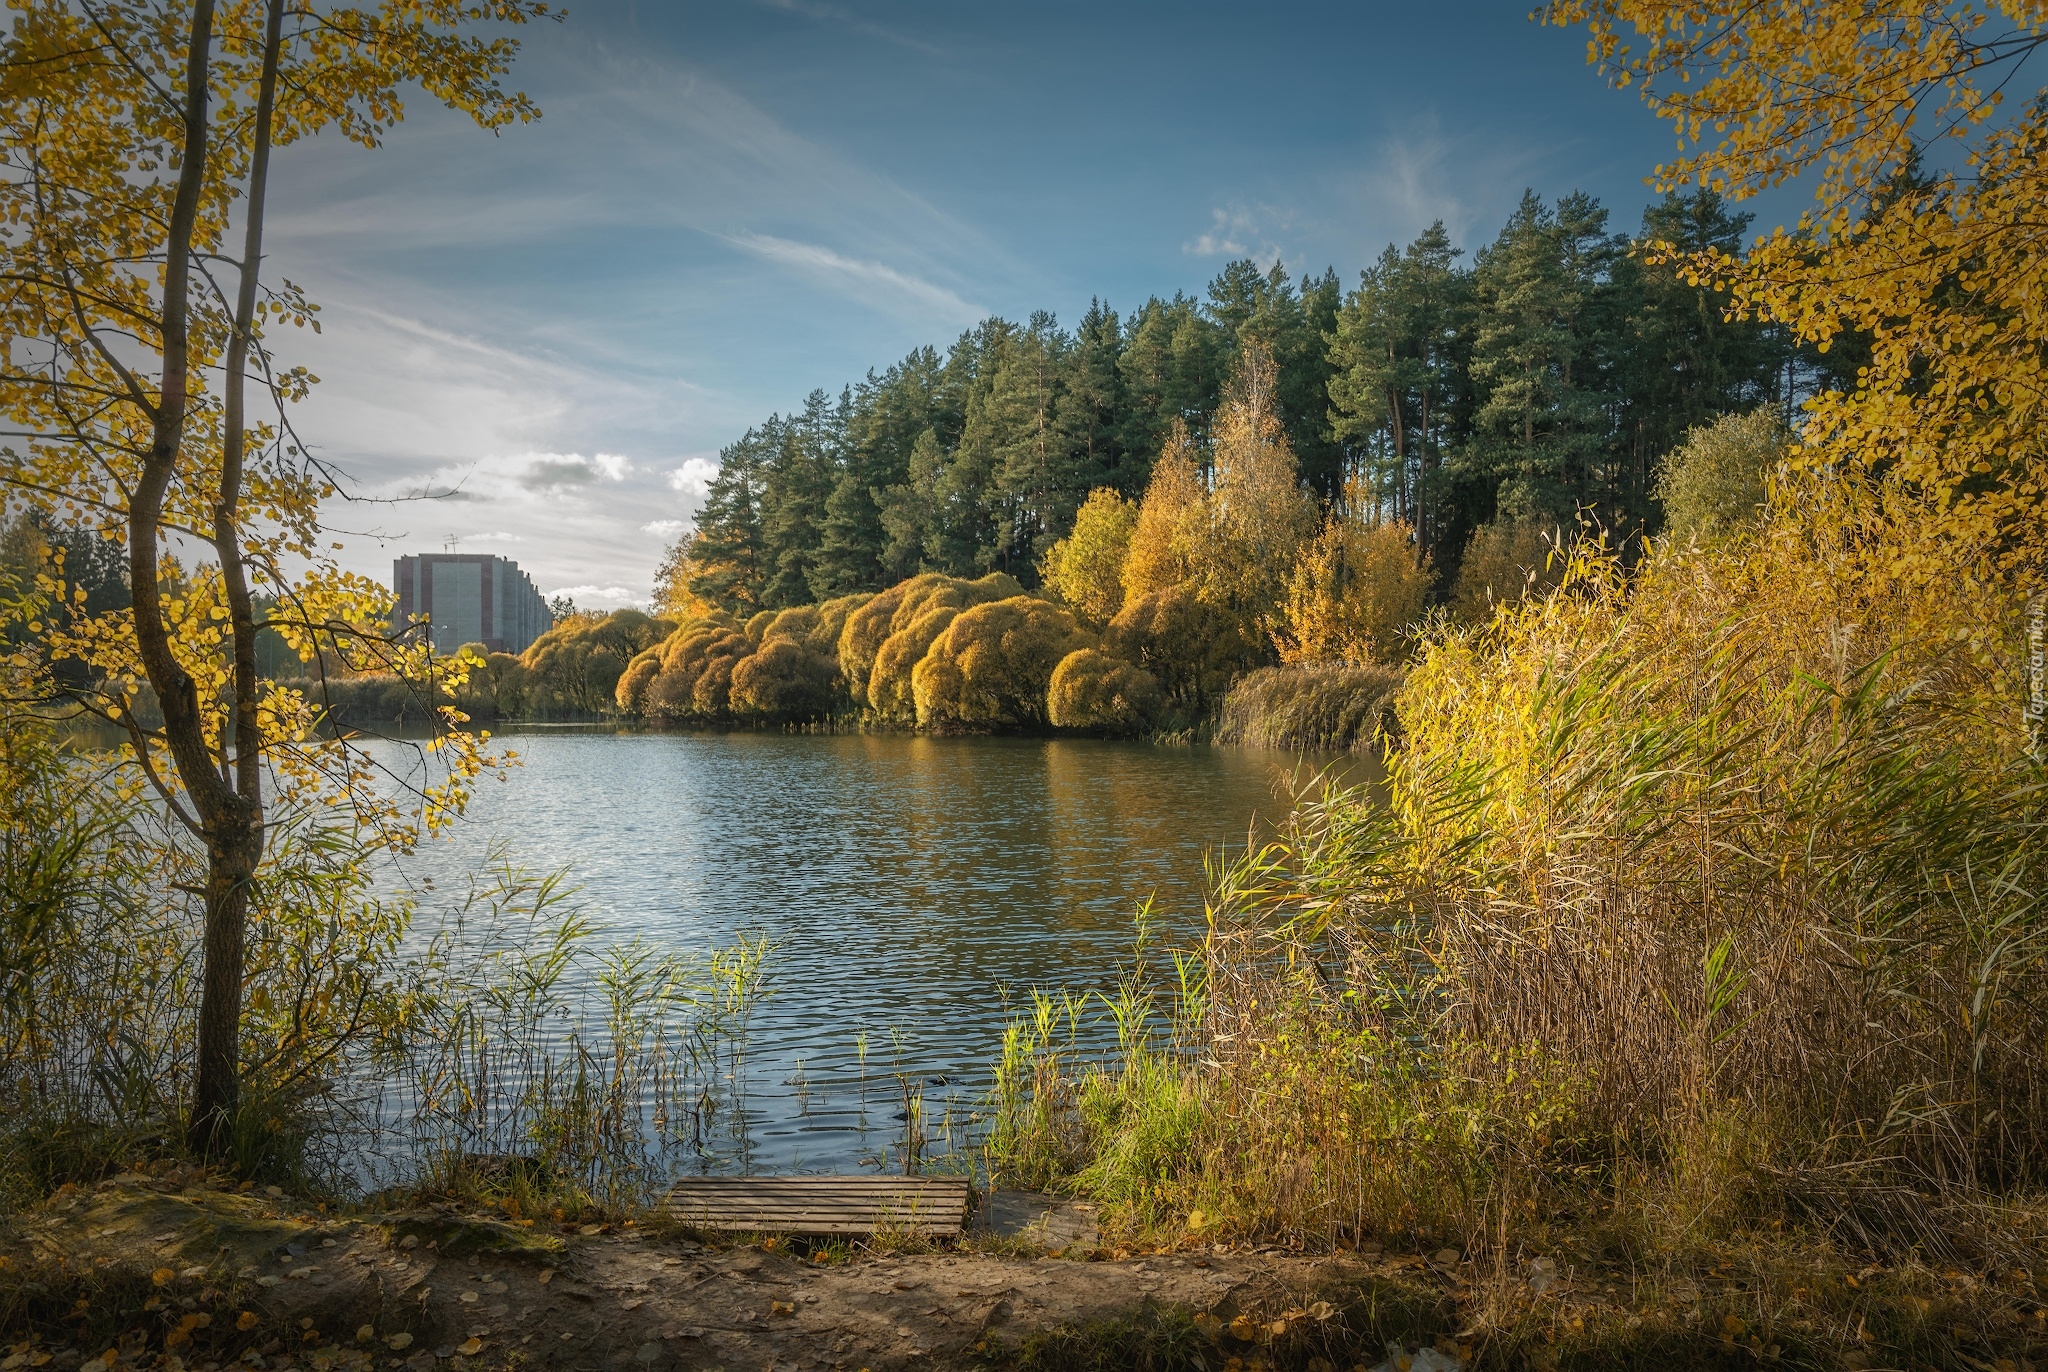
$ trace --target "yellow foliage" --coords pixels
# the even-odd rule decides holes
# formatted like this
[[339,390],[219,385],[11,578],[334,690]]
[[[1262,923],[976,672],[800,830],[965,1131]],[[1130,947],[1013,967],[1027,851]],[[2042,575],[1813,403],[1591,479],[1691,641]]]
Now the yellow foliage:
[[1068,654],[1089,645],[1089,637],[1066,611],[1035,597],[1022,595],[975,606],[957,615],[918,664],[912,677],[918,723],[938,726],[1015,727],[1045,722],[1048,689],[1055,669]]
[[1173,585],[1130,601],[1110,625],[1104,636],[1104,649],[1148,671],[1173,703],[1199,713],[1220,697],[1235,677],[1260,664],[1263,646],[1250,636],[1239,618],[1201,600],[1187,585]]
[[1107,623],[1122,607],[1125,595],[1125,566],[1140,508],[1108,487],[1094,490],[1078,511],[1072,533],[1049,550],[1045,560],[1044,579],[1070,609],[1085,622],[1099,626]]
[[1562,530],[1536,519],[1498,521],[1477,530],[1467,545],[1452,592],[1451,613],[1460,622],[1477,623],[1491,616],[1498,605],[1516,603],[1530,596],[1541,597],[1559,584],[1563,574]]
[[[937,573],[922,573],[897,584],[849,612],[838,641],[839,666],[856,704],[878,707],[872,691],[882,650],[892,636],[912,629],[930,611],[943,608],[959,609],[1020,594],[1022,588],[1006,574],[993,573],[972,581]],[[907,674],[918,659],[899,647],[892,670]],[[904,697],[892,696],[890,709],[903,708]]]
[[807,721],[830,715],[837,669],[835,660],[815,652],[797,640],[772,630],[759,650],[736,661],[730,671],[729,708],[734,715],[781,721]]
[[894,633],[886,640],[877,656],[869,683],[869,704],[876,713],[886,719],[911,720],[917,716],[912,674],[931,646],[963,611],[952,604],[935,604],[908,626]]
[[841,636],[849,617],[874,598],[873,593],[859,592],[831,599],[818,606],[818,616],[807,638],[807,646],[817,653],[833,658],[836,667]]
[[1297,553],[1314,528],[1314,505],[1299,485],[1296,461],[1280,423],[1275,392],[1276,370],[1269,352],[1261,344],[1247,341],[1213,426],[1213,487],[1192,537],[1190,579],[1200,599],[1238,616],[1249,627],[1266,623],[1278,606]]
[[1156,461],[1131,530],[1123,571],[1123,604],[1188,581],[1193,571],[1191,544],[1202,520],[1206,497],[1195,451],[1182,421],[1175,419],[1162,452]]
[[[1911,491],[1943,537],[1900,552],[1930,576],[1990,551],[2001,574],[2022,577],[2048,569],[2048,295],[2048,233],[2039,211],[2048,200],[2048,99],[2022,89],[2008,112],[2005,87],[2048,30],[2045,0],[1995,0],[1957,5],[1941,0],[1785,0],[1718,10],[1672,0],[1552,0],[1547,21],[1590,25],[1589,57],[1619,85],[1636,85],[1654,112],[1675,124],[1689,153],[1658,170],[1663,183],[1700,182],[1737,200],[1803,176],[1813,185],[1814,205],[1794,229],[1769,233],[1742,259],[1711,253],[1688,260],[1691,279],[1727,287],[1739,316],[1773,318],[1824,349],[1848,333],[1866,337],[1872,353],[1850,390],[1826,392],[1812,400],[1795,459],[1819,469],[1884,471]],[[1625,27],[1646,41],[1639,52],[1622,43]]]
[[1425,613],[1433,577],[1426,558],[1418,563],[1409,526],[1395,522],[1369,528],[1348,520],[1332,519],[1301,555],[1289,577],[1273,639],[1283,663],[1391,661],[1398,654],[1403,636]]
[[1056,727],[1123,734],[1139,731],[1153,720],[1163,703],[1157,681],[1144,670],[1095,648],[1082,648],[1068,654],[1053,671],[1048,690],[1048,721]]

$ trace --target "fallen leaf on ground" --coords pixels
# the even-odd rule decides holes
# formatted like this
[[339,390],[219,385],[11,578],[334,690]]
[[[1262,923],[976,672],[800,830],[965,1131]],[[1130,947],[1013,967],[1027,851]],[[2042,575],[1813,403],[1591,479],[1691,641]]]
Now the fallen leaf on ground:
[[151,1274],[152,1283],[157,1286],[162,1286],[167,1284],[175,1278],[176,1274],[173,1270],[167,1267],[163,1267],[154,1270]]
[[483,1344],[480,1339],[473,1337],[456,1346],[456,1352],[464,1356],[474,1356],[482,1350]]
[[795,1307],[792,1302],[772,1301],[770,1315],[781,1316],[793,1315]]
[[555,1274],[555,1269],[543,1269],[538,1275],[537,1280],[540,1284],[544,1285],[550,1282],[553,1278]]
[[253,1311],[244,1310],[238,1316],[236,1322],[236,1329],[246,1331],[254,1327],[258,1323],[258,1318]]
[[388,1337],[385,1341],[388,1347],[395,1351],[402,1350],[410,1346],[413,1341],[413,1335],[408,1332],[400,1332]]

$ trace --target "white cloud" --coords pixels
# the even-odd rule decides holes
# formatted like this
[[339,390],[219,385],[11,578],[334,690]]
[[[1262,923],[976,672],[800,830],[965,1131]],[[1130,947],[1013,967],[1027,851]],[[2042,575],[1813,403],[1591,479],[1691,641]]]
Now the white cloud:
[[646,594],[625,586],[615,585],[585,584],[560,587],[546,591],[544,595],[551,599],[556,596],[566,596],[578,602],[580,607],[589,608],[589,602],[603,602],[616,607],[634,606],[645,602]]
[[1234,204],[1228,207],[1211,209],[1211,228],[1183,245],[1182,251],[1190,256],[1205,257],[1253,258],[1269,266],[1285,256],[1281,248],[1268,234],[1268,226],[1283,229],[1291,227],[1293,215],[1270,205],[1249,206]]
[[664,540],[673,540],[685,530],[691,526],[689,521],[678,519],[665,519],[650,522],[641,526],[641,532]]
[[720,464],[716,460],[697,457],[687,459],[679,466],[670,471],[667,477],[667,484],[671,490],[693,493],[700,498],[720,470]]

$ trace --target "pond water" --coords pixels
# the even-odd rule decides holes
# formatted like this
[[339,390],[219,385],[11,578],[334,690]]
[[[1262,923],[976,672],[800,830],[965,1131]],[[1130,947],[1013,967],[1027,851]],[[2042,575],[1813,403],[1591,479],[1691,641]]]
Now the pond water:
[[[441,920],[496,844],[528,869],[570,868],[577,903],[605,934],[699,954],[747,935],[773,939],[766,988],[746,1043],[743,1147],[705,1153],[695,1164],[712,1170],[845,1171],[886,1158],[902,1131],[897,1073],[923,1081],[927,1118],[974,1110],[1011,1009],[1028,1005],[1031,987],[1106,988],[1131,951],[1135,907],[1153,895],[1162,936],[1197,936],[1202,926],[1205,853],[1245,844],[1248,832],[1285,814],[1290,786],[1329,760],[1250,750],[1057,739],[534,731],[502,738],[524,758],[505,783],[485,782],[451,838],[427,845],[405,865],[405,880],[422,888],[422,931]],[[394,766],[412,755],[402,744],[376,744]]]

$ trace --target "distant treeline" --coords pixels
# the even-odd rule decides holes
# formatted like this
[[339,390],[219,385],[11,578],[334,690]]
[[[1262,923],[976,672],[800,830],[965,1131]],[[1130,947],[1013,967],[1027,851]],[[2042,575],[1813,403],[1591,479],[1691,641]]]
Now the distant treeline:
[[924,570],[967,579],[1001,571],[1027,589],[1039,584],[1044,556],[1097,488],[1136,499],[1178,430],[1205,471],[1223,389],[1249,343],[1274,359],[1276,411],[1306,489],[1328,509],[1349,500],[1411,527],[1416,551],[1451,572],[1475,531],[1500,518],[1567,517],[1589,508],[1612,530],[1658,527],[1653,465],[1692,428],[1725,413],[1789,402],[1855,361],[1846,339],[1825,356],[1795,347],[1779,327],[1724,319],[1722,296],[1687,282],[1651,246],[1739,248],[1749,221],[1703,190],[1653,204],[1634,238],[1607,232],[1607,211],[1587,195],[1569,195],[1552,207],[1529,193],[1496,239],[1465,264],[1440,223],[1400,250],[1390,247],[1347,294],[1334,271],[1301,278],[1235,261],[1210,283],[1206,298],[1151,299],[1126,319],[1098,301],[1070,333],[1041,311],[1021,325],[995,317],[964,333],[944,355],[928,346],[832,397],[816,390],[799,413],[773,416],[726,448],[693,531],[670,553],[658,593],[672,611],[699,604],[743,617],[889,586]]

